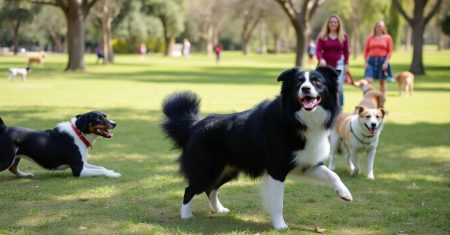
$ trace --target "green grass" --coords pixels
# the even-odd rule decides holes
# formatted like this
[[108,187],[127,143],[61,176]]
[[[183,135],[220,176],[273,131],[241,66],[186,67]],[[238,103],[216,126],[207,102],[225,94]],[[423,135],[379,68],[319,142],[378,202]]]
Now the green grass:
[[[250,55],[246,58],[239,53],[225,52],[221,64],[217,65],[213,59],[196,54],[188,58],[165,58],[158,55],[151,55],[144,58],[132,55],[117,55],[115,65],[95,65],[95,56],[86,55],[87,69],[85,73],[63,73],[67,57],[63,55],[49,55],[44,68],[35,67],[25,84],[18,79],[14,82],[7,81],[7,67],[26,65],[26,57],[0,57],[0,70],[3,78],[0,82],[0,115],[9,126],[24,126],[36,129],[48,129],[77,114],[93,110],[101,110],[118,123],[114,138],[110,140],[99,139],[90,152],[90,162],[120,172],[123,177],[112,179],[103,177],[91,178],[72,178],[70,171],[46,171],[26,159],[21,162],[21,169],[36,174],[34,179],[17,179],[7,171],[0,173],[0,234],[28,234],[32,233],[55,234],[87,233],[92,234],[191,234],[256,234],[286,234],[313,233],[314,227],[325,229],[327,234],[396,234],[402,231],[408,234],[448,234],[450,227],[450,78],[450,51],[426,51],[424,57],[428,75],[416,77],[416,89],[412,98],[398,97],[395,84],[389,84],[386,107],[390,111],[381,138],[374,167],[376,180],[371,182],[365,178],[366,156],[361,157],[362,175],[350,178],[342,158],[338,159],[336,171],[353,194],[354,200],[351,204],[338,199],[334,191],[326,186],[305,180],[295,172],[287,178],[285,193],[285,218],[291,230],[280,232],[272,230],[269,216],[264,211],[259,200],[258,181],[243,177],[221,188],[221,202],[232,211],[227,215],[211,214],[205,195],[194,198],[193,211],[195,218],[183,222],[179,217],[179,209],[185,185],[178,173],[176,161],[179,152],[171,150],[171,145],[161,132],[158,125],[162,117],[160,110],[161,102],[170,93],[186,89],[194,91],[202,97],[202,115],[215,112],[224,113],[248,109],[264,99],[276,97],[281,86],[275,80],[280,72],[293,65],[294,55]],[[359,90],[346,86],[345,91],[345,111],[350,112],[362,97]],[[411,54],[400,52],[393,55],[393,68],[397,71],[408,69],[411,59]],[[363,62],[351,60],[351,71],[356,78],[361,78]]]

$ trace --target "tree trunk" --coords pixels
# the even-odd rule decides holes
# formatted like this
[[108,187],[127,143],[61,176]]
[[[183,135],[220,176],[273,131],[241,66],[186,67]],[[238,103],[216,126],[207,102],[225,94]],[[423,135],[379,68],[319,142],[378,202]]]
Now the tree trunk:
[[85,47],[85,24],[82,13],[81,14],[81,9],[75,9],[71,8],[69,12],[65,12],[68,27],[67,30],[68,52],[69,58],[68,64],[65,70],[77,71],[84,71],[85,69],[84,57]]
[[250,49],[250,38],[244,38],[246,37],[242,38],[243,46],[242,51],[243,49],[243,54],[246,55],[249,53]]
[[259,33],[260,41],[260,53],[263,54],[267,54],[267,29],[266,24],[264,21],[261,25],[260,23],[260,35]]
[[412,39],[411,26],[409,26],[408,25],[407,30],[405,41],[405,50],[408,51],[410,50],[411,46],[412,42],[411,44]]
[[52,27],[52,26],[47,25],[47,29],[52,40],[55,45],[55,49],[54,50],[58,52],[63,52],[64,47],[63,44],[63,43],[58,34]]
[[424,43],[423,37],[425,26],[424,24],[415,24],[412,29],[413,47],[413,57],[411,65],[409,71],[416,75],[424,75],[425,73],[425,69],[423,63],[422,54],[423,56],[423,41]]
[[13,44],[14,48],[13,51],[14,55],[18,55],[17,54],[19,50],[18,46],[19,42],[19,36],[18,32],[20,27],[20,23],[21,23],[19,19],[14,26],[13,33]]
[[296,42],[296,54],[295,65],[299,67],[302,67],[303,63],[303,57],[305,48],[306,32],[302,27],[297,25],[295,28],[296,32],[297,39]]
[[275,54],[279,54],[280,52],[280,38],[279,34],[275,34],[273,35],[274,45],[274,52]]
[[103,64],[109,64],[109,46],[108,39],[109,41],[108,34],[107,22],[102,18],[101,20],[102,28],[102,48],[104,55]]
[[107,22],[107,43],[108,59],[110,63],[114,63],[114,53],[112,45],[112,18],[109,18]]

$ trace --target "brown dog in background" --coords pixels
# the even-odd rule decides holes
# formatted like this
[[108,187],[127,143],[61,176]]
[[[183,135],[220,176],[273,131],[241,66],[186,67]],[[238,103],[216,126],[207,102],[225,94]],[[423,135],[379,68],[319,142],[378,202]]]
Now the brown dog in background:
[[386,99],[383,93],[379,91],[373,89],[372,85],[367,82],[367,80],[363,79],[356,82],[355,81],[355,86],[359,87],[363,93],[364,97],[362,101],[358,104],[367,108],[372,109],[384,108],[384,106]]
[[37,63],[41,65],[42,68],[43,65],[45,60],[46,54],[47,53],[39,53],[41,54],[30,56],[28,59],[28,67],[31,67],[32,63]]
[[407,71],[403,71],[403,72],[396,73],[394,77],[398,85],[399,91],[399,95],[401,96],[403,91],[404,91],[406,96],[409,96],[413,94],[414,86],[414,74],[411,74],[413,73]]

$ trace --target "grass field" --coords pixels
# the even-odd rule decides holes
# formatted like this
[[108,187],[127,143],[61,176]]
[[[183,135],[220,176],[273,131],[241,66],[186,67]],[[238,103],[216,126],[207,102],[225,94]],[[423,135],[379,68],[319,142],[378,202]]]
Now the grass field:
[[[285,190],[285,219],[291,229],[280,232],[272,230],[269,214],[263,210],[259,198],[258,181],[243,176],[222,188],[220,195],[222,203],[232,211],[227,215],[212,214],[205,195],[195,197],[193,205],[194,219],[183,221],[179,218],[179,209],[185,185],[182,178],[178,175],[176,162],[178,151],[171,150],[171,145],[158,126],[162,117],[160,108],[163,98],[174,91],[191,90],[202,96],[201,115],[217,112],[224,113],[248,109],[264,99],[271,99],[279,93],[280,85],[275,81],[279,73],[292,65],[295,55],[250,55],[246,57],[236,52],[225,52],[221,64],[217,65],[213,58],[196,55],[186,58],[164,58],[157,54],[142,58],[134,55],[117,55],[115,65],[96,65],[94,55],[86,55],[87,72],[83,73],[67,73],[63,71],[67,59],[65,55],[49,55],[44,67],[35,66],[27,82],[7,80],[7,69],[12,66],[26,66],[26,57],[0,56],[0,116],[9,126],[24,126],[36,129],[49,129],[77,114],[93,110],[101,110],[118,123],[114,138],[110,140],[100,139],[90,151],[90,162],[120,172],[121,178],[73,178],[70,171],[46,171],[26,159],[21,162],[21,170],[36,174],[33,179],[18,179],[6,171],[0,173],[0,234],[79,234],[143,234],[312,234],[315,227],[325,229],[325,234],[450,234],[450,51],[426,51],[424,59],[428,75],[416,77],[416,89],[412,98],[398,97],[395,85],[389,84],[386,107],[390,111],[381,137],[374,169],[376,181],[366,180],[366,156],[361,156],[362,172],[359,177],[350,177],[342,159],[338,159],[336,171],[352,193],[354,201],[349,203],[339,200],[334,191],[326,186],[305,180],[294,172],[288,177]],[[345,111],[350,112],[362,97],[359,90],[345,86]],[[392,64],[395,71],[406,70],[411,59],[411,54],[400,52],[393,55]],[[351,71],[359,80],[363,72],[362,60],[351,60]]]

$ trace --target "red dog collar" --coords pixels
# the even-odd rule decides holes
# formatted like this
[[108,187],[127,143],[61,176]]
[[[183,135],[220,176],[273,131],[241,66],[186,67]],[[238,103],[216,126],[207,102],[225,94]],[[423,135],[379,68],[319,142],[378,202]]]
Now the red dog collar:
[[77,129],[72,123],[71,126],[72,128],[79,138],[86,146],[88,148],[92,146],[88,140],[83,136],[79,129]]

